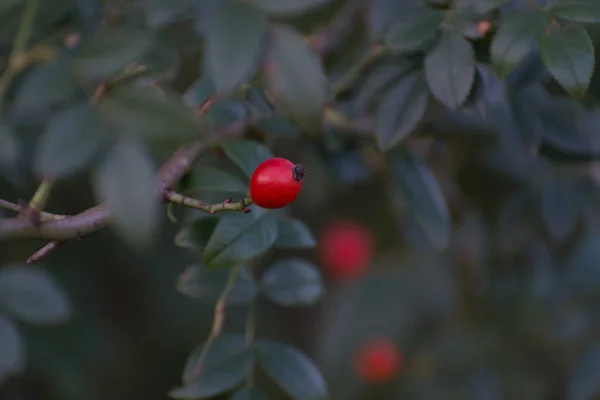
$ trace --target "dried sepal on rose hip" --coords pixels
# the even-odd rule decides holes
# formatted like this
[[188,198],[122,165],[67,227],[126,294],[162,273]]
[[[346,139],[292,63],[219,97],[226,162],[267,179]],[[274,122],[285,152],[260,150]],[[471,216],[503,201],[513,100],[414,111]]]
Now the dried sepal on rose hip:
[[275,157],[266,160],[260,164],[255,170],[252,175],[250,183],[250,196],[255,204],[261,208],[270,209],[276,209],[284,207],[293,202],[300,192],[306,172],[305,168],[299,164],[295,164],[284,158]]

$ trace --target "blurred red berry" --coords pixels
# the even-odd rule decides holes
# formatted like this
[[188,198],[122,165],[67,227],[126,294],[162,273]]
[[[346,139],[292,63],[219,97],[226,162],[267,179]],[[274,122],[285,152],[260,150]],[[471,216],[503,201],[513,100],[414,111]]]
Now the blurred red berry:
[[358,376],[364,381],[370,383],[381,383],[392,380],[400,370],[402,362],[401,356],[396,346],[390,339],[383,338],[369,340],[361,347],[356,354],[355,359],[355,370]]
[[259,165],[254,172],[251,178],[250,185],[250,196],[255,204],[260,207],[268,209],[277,209],[286,206],[295,200],[301,190],[306,171],[300,164],[295,165],[287,159],[275,157],[266,160]]
[[335,279],[350,279],[363,275],[370,263],[373,255],[373,249],[374,241],[372,233],[368,229],[357,223],[352,221],[339,221],[326,228],[319,241],[319,247],[320,259],[324,269]]

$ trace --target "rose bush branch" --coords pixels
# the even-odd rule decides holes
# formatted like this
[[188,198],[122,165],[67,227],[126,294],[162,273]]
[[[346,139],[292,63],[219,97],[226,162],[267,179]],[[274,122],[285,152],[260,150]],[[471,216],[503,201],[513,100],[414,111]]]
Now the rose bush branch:
[[248,206],[252,204],[252,199],[248,196],[237,202],[232,202],[231,198],[227,198],[222,202],[213,204],[204,202],[200,200],[184,196],[170,189],[166,189],[163,194],[165,202],[168,202],[190,208],[199,209],[212,214],[223,211],[237,211],[247,213],[251,212]]

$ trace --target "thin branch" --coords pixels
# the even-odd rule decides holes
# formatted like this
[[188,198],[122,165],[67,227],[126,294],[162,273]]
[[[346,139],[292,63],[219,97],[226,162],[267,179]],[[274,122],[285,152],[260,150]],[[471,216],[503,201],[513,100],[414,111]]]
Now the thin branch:
[[51,192],[53,185],[53,181],[50,179],[43,179],[31,200],[28,207],[32,210],[38,214],[43,210],[46,204]]
[[195,365],[192,380],[200,374],[204,360],[210,348],[221,333],[225,322],[227,302],[236,282],[242,267],[242,263],[232,267],[227,282],[216,303],[214,313],[213,321],[210,334]]
[[252,204],[252,199],[248,196],[247,196],[238,202],[233,203],[230,198],[220,203],[212,204],[204,202],[203,201],[187,197],[175,192],[170,189],[168,189],[163,193],[165,201],[175,204],[190,208],[199,209],[207,212],[213,214],[224,211],[237,211],[247,213],[251,212],[248,206]]
[[[22,206],[2,199],[0,199],[0,208],[3,208],[12,211],[16,213],[21,213],[26,206]],[[65,215],[56,214],[45,212],[40,212],[40,221],[42,222],[53,221],[57,221],[69,217]]]
[[36,252],[30,257],[28,258],[27,263],[29,264],[33,264],[38,262],[57,248],[61,246],[64,242],[60,241],[52,241],[46,244],[46,245]]

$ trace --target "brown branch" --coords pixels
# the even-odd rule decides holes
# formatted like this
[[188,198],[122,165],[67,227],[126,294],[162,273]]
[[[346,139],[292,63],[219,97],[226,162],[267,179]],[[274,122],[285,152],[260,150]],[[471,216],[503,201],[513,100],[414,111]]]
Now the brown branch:
[[28,264],[32,264],[36,263],[49,254],[64,243],[63,241],[51,241],[39,250],[35,252],[32,256],[28,258],[27,262]]
[[187,197],[173,191],[174,190],[167,189],[164,193],[165,201],[175,204],[190,208],[199,209],[207,212],[213,214],[224,211],[237,211],[247,213],[251,212],[248,206],[253,203],[252,199],[248,196],[247,196],[238,202],[233,203],[230,198],[220,203],[213,204],[207,203],[197,199]]

